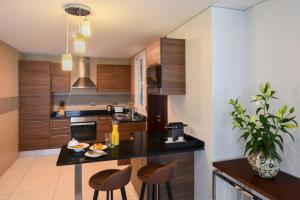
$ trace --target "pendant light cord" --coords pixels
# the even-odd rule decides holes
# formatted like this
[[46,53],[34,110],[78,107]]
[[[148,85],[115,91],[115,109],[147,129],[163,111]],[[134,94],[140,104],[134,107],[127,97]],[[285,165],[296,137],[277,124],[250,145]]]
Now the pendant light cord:
[[68,55],[69,51],[69,43],[68,39],[69,31],[69,17],[67,13],[67,18],[66,22],[67,20],[66,27],[66,52]]

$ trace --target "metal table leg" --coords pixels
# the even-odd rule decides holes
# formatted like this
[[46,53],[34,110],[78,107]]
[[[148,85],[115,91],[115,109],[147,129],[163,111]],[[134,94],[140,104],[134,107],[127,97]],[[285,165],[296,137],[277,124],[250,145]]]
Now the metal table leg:
[[80,164],[76,164],[75,167],[75,200],[82,200],[82,165]]

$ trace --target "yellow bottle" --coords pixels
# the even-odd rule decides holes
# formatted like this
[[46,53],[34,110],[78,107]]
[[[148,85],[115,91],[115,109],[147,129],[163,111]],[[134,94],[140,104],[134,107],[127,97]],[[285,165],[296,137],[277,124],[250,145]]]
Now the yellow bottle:
[[115,146],[119,145],[119,135],[118,126],[119,122],[115,120],[113,120],[112,123],[112,145]]

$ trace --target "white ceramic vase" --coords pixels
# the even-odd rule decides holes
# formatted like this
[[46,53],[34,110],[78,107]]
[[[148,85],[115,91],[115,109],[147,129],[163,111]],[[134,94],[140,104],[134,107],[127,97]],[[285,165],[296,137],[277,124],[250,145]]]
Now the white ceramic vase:
[[276,159],[272,159],[270,158],[266,159],[261,151],[258,153],[253,153],[249,155],[248,156],[247,158],[249,163],[253,170],[256,174],[263,178],[272,178],[276,176],[280,170],[280,161],[279,161]]

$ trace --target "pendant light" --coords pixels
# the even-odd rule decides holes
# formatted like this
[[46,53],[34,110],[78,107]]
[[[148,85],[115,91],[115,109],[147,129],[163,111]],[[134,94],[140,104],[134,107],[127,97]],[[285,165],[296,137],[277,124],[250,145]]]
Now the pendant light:
[[68,15],[67,17],[66,33],[66,54],[63,54],[62,57],[62,70],[65,71],[72,71],[73,65],[72,56],[69,52],[68,45],[68,34],[69,36],[68,31]]
[[81,27],[80,25],[81,31],[80,29],[81,34],[82,34],[86,37],[90,37],[91,35],[91,28],[90,21],[85,17],[83,21],[81,23]]
[[74,41],[74,49],[76,53],[83,54],[85,52],[86,46],[85,41],[85,37],[82,33],[78,32],[75,36]]

